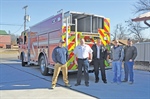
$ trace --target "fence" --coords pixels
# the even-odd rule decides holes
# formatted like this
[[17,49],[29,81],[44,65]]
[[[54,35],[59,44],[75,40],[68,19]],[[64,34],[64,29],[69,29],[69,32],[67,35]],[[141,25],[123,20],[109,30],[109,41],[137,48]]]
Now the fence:
[[138,53],[136,58],[135,61],[145,61],[150,62],[150,42],[145,42],[141,43],[137,43],[133,45],[136,46],[137,50],[137,54]]

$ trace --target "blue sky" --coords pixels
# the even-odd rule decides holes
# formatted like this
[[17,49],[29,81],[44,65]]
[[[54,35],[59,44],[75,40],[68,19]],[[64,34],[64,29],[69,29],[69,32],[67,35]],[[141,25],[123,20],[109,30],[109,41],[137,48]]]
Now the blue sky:
[[115,25],[119,23],[123,23],[130,18],[133,18],[137,16],[133,13],[135,9],[133,6],[138,0],[0,0],[0,24],[13,24],[11,25],[0,25],[0,29],[2,30],[6,30],[7,33],[10,29],[10,32],[16,34],[20,34],[20,32],[24,30],[24,27],[22,26],[15,26],[18,25],[23,25],[24,21],[23,17],[24,17],[25,10],[21,8],[23,8],[26,5],[28,5],[27,12],[31,17],[31,18],[30,22],[27,22],[27,26],[29,27],[51,16],[57,14],[57,11],[63,8],[64,12],[69,11],[73,11],[82,12],[91,13],[104,16],[110,18],[111,22],[111,33],[113,30]]

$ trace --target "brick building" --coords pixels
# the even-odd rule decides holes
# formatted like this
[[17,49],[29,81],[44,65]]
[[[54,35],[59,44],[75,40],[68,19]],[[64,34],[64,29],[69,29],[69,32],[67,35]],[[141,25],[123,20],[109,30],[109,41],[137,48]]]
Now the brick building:
[[11,48],[11,35],[7,34],[8,33],[4,30],[0,30],[0,48]]

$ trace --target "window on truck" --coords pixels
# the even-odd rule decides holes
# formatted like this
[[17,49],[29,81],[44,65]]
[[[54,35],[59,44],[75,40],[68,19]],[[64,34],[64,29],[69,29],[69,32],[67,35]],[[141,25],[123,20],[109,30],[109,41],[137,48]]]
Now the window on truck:
[[25,34],[24,39],[24,44],[25,44],[27,39]]
[[92,25],[92,29],[93,31],[91,32],[96,33],[97,33],[98,29],[103,29],[103,20],[105,19],[98,17],[94,17],[93,15],[92,21],[93,19],[92,23],[93,21]]
[[[97,33],[98,31],[98,29],[103,29],[104,25],[103,27],[104,23],[103,25],[104,21],[104,18],[103,18],[99,16],[90,15],[82,14],[75,13],[71,13],[69,17],[68,16],[69,20],[69,24],[71,27],[71,31],[75,31],[75,24],[74,26],[75,22],[75,19],[77,19],[77,31],[80,32],[88,32]],[[64,23],[66,23],[66,22],[64,19]]]

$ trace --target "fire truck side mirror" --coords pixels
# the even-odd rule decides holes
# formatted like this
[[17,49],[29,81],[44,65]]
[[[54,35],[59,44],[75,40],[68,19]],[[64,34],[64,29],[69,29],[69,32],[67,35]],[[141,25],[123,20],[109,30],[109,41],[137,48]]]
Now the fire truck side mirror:
[[16,41],[17,43],[18,45],[19,43],[19,39],[18,37]]
[[25,35],[24,38],[24,44],[25,44],[27,39]]

